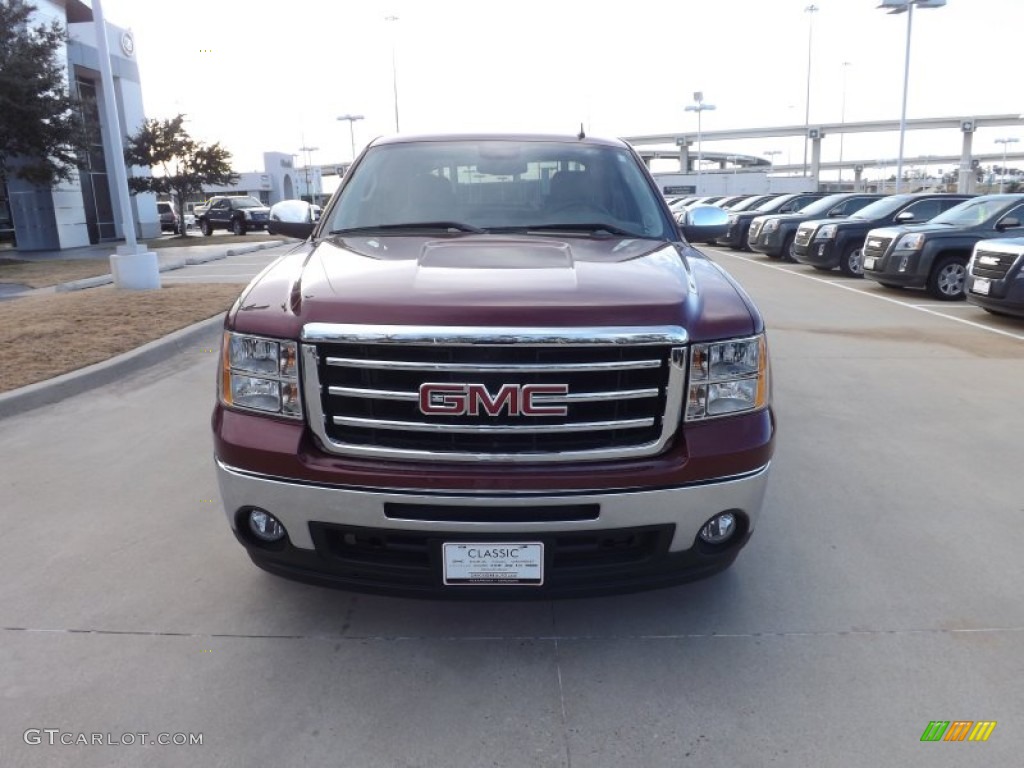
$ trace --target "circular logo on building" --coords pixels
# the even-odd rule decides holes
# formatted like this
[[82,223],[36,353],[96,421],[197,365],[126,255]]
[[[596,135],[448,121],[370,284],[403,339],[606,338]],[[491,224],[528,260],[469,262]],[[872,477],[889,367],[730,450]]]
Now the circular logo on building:
[[121,47],[125,55],[130,57],[133,56],[135,45],[133,37],[129,31],[126,31],[122,33],[120,40]]

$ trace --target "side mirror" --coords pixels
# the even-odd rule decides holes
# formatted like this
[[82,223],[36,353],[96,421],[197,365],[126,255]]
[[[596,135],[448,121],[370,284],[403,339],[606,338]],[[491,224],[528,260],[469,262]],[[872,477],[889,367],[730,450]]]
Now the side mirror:
[[729,227],[729,215],[724,209],[709,205],[696,205],[683,211],[679,218],[679,228],[682,235],[687,241],[707,241],[725,235]]
[[903,211],[896,215],[894,219],[896,223],[903,223],[912,221],[916,218],[914,213],[910,211]]
[[291,237],[302,239],[307,239],[311,234],[319,217],[319,207],[300,200],[286,200],[277,203],[270,208],[268,227],[268,234],[281,234]]
[[1021,223],[1019,219],[1015,217],[1006,217],[996,224],[996,228],[999,232],[1008,229],[1021,227]]

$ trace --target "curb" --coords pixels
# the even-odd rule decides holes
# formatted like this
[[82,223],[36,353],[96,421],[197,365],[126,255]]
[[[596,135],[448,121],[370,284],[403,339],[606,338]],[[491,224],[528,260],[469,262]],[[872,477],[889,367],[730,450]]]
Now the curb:
[[[218,336],[226,313],[221,313],[213,317],[186,327],[139,347],[107,360],[5,393],[0,394],[0,419],[22,414],[28,411],[60,401],[119,380],[130,374],[166,360],[168,356],[181,352],[201,339]],[[219,340],[211,346],[219,346]]]
[[[280,241],[266,241],[236,248],[230,248],[224,252],[208,255],[191,257],[181,260],[170,262],[159,266],[158,271],[159,273],[181,269],[187,266],[201,264],[243,254],[285,245],[287,241]],[[112,273],[58,284],[53,288],[60,293],[91,288],[113,283]]]

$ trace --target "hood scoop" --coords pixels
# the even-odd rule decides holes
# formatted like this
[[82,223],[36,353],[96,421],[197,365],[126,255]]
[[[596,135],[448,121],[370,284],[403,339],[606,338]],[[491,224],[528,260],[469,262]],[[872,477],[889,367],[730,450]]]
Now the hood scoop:
[[574,266],[570,246],[564,243],[540,243],[535,240],[515,239],[481,241],[473,239],[464,239],[454,242],[429,242],[424,244],[418,262],[419,268],[472,269],[514,270],[521,269],[570,269]]

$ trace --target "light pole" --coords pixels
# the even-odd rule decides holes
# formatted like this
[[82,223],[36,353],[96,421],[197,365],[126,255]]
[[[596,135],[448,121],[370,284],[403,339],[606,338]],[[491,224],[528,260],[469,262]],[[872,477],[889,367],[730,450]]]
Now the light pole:
[[[393,80],[394,108],[395,130],[397,134],[399,131],[399,112],[398,99],[397,78],[396,55],[396,47],[395,36],[393,33],[392,38],[392,58]],[[385,16],[385,21],[392,22],[397,22],[400,18],[394,15]]]
[[771,150],[763,152],[763,154],[769,157],[770,163],[770,169],[769,173],[773,173],[774,169],[774,162],[775,156],[782,154],[781,150]]
[[813,20],[814,14],[820,9],[816,6],[812,4],[805,7],[804,12],[808,13],[809,17],[808,32],[808,43],[807,76],[805,104],[805,120],[804,143],[803,168],[803,177],[807,176],[808,168],[807,164],[808,144],[809,122],[809,109],[811,82],[812,47],[813,31]]
[[349,121],[350,126],[351,156],[354,162],[355,156],[354,130],[353,125],[355,121],[362,120],[364,119],[364,115],[346,114],[341,116],[337,117],[337,121]]
[[910,58],[910,52],[913,12],[915,7],[928,8],[936,8],[945,6],[946,0],[881,0],[880,9],[886,9],[891,14],[907,13],[907,24],[902,103],[899,132],[899,148],[898,155],[895,192],[899,193],[901,189],[905,131]]
[[310,175],[311,157],[311,153],[318,150],[318,147],[303,146],[298,149],[306,153],[306,170],[305,174],[306,178],[306,188],[313,204],[317,204],[316,196],[311,187]]
[[714,110],[715,106],[703,102],[703,93],[698,91],[693,94],[695,104],[686,106],[684,111],[693,112],[697,112],[698,128],[698,148],[696,194],[701,194],[702,137],[701,116],[702,111]]
[[[842,80],[841,126],[845,126],[846,97],[847,85],[847,70],[851,63],[845,60],[842,64],[842,71],[843,75]],[[838,179],[841,192],[843,170],[842,166],[843,154],[843,143],[845,132],[840,130],[839,161]]]
[[1004,186],[1007,173],[1006,162],[1007,164],[1007,146],[1012,143],[1016,143],[1020,140],[1017,138],[999,138],[995,140],[995,142],[1003,145],[1003,157],[1002,172],[1000,178],[1000,194],[1004,193]]

